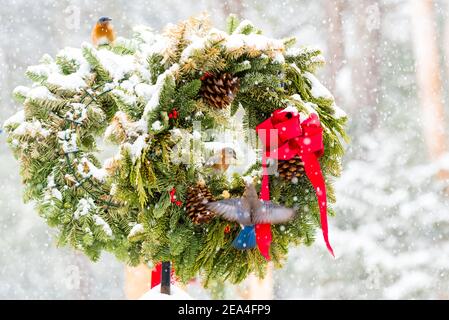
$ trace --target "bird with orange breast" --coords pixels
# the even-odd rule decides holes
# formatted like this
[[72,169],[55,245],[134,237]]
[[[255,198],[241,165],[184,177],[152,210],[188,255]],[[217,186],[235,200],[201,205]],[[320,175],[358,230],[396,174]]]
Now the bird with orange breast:
[[109,22],[113,20],[112,19],[108,17],[100,17],[99,19],[93,28],[91,33],[93,45],[97,47],[101,45],[109,44],[113,43],[116,37],[112,23]]
[[211,157],[206,161],[205,166],[213,168],[216,173],[225,172],[229,167],[232,161],[237,159],[235,150],[234,149],[229,147],[224,147],[226,148],[223,148],[216,154]]

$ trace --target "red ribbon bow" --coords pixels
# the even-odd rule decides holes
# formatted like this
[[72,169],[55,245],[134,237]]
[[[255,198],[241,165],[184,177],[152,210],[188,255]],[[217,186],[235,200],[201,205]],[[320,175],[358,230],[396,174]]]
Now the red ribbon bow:
[[[323,137],[322,135],[323,131],[317,114],[312,114],[301,123],[298,111],[289,111],[280,109],[275,111],[271,117],[260,124],[256,128],[258,134],[265,146],[262,161],[263,172],[262,187],[260,196],[261,200],[268,201],[270,200],[268,175],[266,165],[267,158],[272,158],[280,160],[289,160],[297,156],[301,158],[304,164],[305,173],[312,184],[316,193],[320,211],[321,224],[324,240],[329,251],[334,256],[333,250],[329,242],[328,235],[327,210],[327,202],[325,182],[321,170],[318,158],[322,156],[324,152]],[[270,224],[256,225],[256,238],[259,249],[262,255],[269,261],[269,250],[271,242],[271,228]]]

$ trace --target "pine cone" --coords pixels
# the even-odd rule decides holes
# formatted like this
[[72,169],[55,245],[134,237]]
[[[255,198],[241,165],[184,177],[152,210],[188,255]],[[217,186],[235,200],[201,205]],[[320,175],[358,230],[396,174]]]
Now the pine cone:
[[223,73],[218,75],[211,74],[207,74],[202,80],[202,84],[201,93],[204,100],[210,105],[218,109],[223,109],[230,105],[234,99],[238,91],[240,82],[238,77],[236,77],[229,73]]
[[296,177],[297,178],[298,178],[303,175],[304,169],[304,164],[300,158],[299,157],[295,157],[295,158],[288,160],[279,160],[278,165],[278,172],[280,177],[287,180],[291,180]]
[[186,208],[187,214],[192,221],[196,224],[204,223],[208,223],[215,215],[213,212],[206,208],[206,204],[211,201],[215,201],[215,199],[207,187],[204,183],[198,183],[196,186],[188,188],[187,193]]

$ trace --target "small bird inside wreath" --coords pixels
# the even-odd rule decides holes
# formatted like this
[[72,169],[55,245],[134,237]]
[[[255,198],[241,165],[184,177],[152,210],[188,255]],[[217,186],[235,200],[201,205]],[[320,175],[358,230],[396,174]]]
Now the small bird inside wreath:
[[242,231],[238,234],[237,238],[233,242],[233,246],[238,249],[242,250],[254,248],[256,245],[255,224],[278,224],[285,223],[293,219],[296,210],[271,203],[271,201],[263,201],[259,199],[255,186],[251,183],[247,183],[243,196],[240,198],[227,199],[208,203],[207,208],[229,221],[234,221],[240,223],[243,227]]
[[102,45],[108,44],[112,44],[115,40],[116,37],[114,29],[111,22],[109,22],[113,20],[111,18],[103,16],[99,18],[99,19],[95,25],[92,30],[91,36],[92,38],[92,42],[96,47]]
[[217,154],[215,154],[206,160],[205,166],[213,168],[216,173],[224,172],[227,171],[232,162],[232,161],[237,159],[236,153],[234,149],[230,147],[224,147],[226,148],[222,148]]

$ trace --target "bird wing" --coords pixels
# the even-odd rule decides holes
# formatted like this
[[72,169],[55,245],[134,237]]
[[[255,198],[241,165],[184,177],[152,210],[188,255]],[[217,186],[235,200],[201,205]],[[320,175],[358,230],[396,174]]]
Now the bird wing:
[[293,209],[271,203],[270,201],[264,201],[261,207],[255,211],[253,218],[253,222],[256,224],[263,224],[267,223],[274,224],[278,224],[287,222],[292,219],[296,211]]
[[207,204],[208,209],[221,216],[225,219],[229,221],[235,221],[244,225],[251,225],[251,217],[248,202],[243,198],[239,198],[237,199],[227,199],[215,202],[211,202]]

